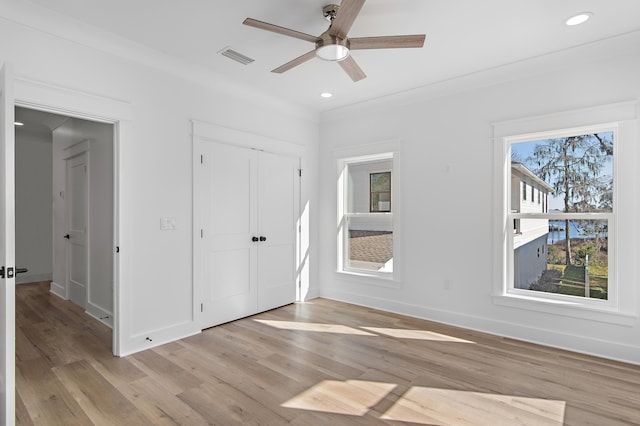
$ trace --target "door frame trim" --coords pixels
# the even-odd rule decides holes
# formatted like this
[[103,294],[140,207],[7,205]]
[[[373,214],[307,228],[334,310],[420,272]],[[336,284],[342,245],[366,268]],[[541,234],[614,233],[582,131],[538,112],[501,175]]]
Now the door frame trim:
[[119,357],[124,351],[126,331],[131,322],[126,313],[130,311],[126,308],[130,300],[123,288],[127,288],[128,259],[115,249],[128,242],[130,233],[122,232],[126,219],[122,207],[123,189],[120,185],[121,177],[121,145],[127,145],[132,139],[132,106],[129,102],[113,98],[15,76],[14,81],[14,105],[21,107],[54,113],[71,117],[111,124],[113,128],[114,137],[113,144],[113,249],[113,317],[112,352]]
[[[203,288],[196,281],[196,263],[197,253],[196,240],[198,233],[196,190],[198,183],[197,168],[201,160],[197,148],[199,143],[215,142],[237,147],[257,150],[290,157],[297,159],[301,171],[304,148],[304,144],[292,142],[275,139],[266,136],[220,125],[191,119],[192,177],[192,273],[192,292],[193,296],[192,319],[200,328],[200,306]],[[310,230],[302,230],[302,183],[300,174],[298,185],[298,200],[297,213],[298,231],[296,237],[296,301],[302,301],[300,286],[301,265],[298,263],[306,261],[301,257],[302,233]]]

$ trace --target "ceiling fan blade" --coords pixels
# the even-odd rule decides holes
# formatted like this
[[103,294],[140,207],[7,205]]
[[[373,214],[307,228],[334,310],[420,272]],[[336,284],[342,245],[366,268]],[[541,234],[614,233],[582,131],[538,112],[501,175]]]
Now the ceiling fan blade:
[[313,50],[300,56],[277,68],[271,71],[274,73],[283,73],[299,65],[312,59],[316,56],[315,54],[315,50]]
[[354,22],[365,2],[365,0],[342,0],[335,19],[332,23],[328,33],[331,35],[343,39],[347,38],[347,34]]
[[345,59],[338,62],[343,69],[349,76],[354,82],[356,82],[365,78],[366,78],[366,75],[357,63],[351,56],[350,56]]
[[287,28],[264,22],[250,18],[246,18],[243,22],[243,24],[249,26],[296,38],[300,39],[314,43],[321,39],[318,37],[314,36],[304,33]]
[[376,49],[393,48],[420,48],[424,46],[426,36],[423,34],[421,35],[410,35],[388,36],[373,37],[349,38],[350,50]]

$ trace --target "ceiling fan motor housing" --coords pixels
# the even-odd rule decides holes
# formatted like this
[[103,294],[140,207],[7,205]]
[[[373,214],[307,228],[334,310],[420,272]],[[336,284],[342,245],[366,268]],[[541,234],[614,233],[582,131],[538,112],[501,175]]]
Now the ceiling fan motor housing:
[[348,39],[344,39],[325,33],[320,40],[316,42],[316,55],[321,59],[331,61],[340,61],[346,59],[349,55],[350,47],[350,43]]

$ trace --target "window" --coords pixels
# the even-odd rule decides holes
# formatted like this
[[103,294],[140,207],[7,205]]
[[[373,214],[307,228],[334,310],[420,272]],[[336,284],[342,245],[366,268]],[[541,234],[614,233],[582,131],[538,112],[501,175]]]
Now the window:
[[338,271],[390,279],[394,278],[394,241],[396,237],[394,230],[394,188],[397,183],[394,177],[394,152],[388,152],[374,155],[340,158],[338,162],[339,171],[338,192],[339,219],[338,226]]
[[[512,205],[508,212],[512,219],[520,219],[521,235],[513,237],[511,254],[512,258],[513,290],[528,292],[537,292],[593,299],[608,300],[611,236],[609,230],[613,227],[614,215],[614,177],[613,173],[614,133],[612,129],[585,129],[581,132],[546,136],[541,138],[534,135],[521,138],[513,138],[508,141],[512,157],[520,160],[511,162],[512,175],[525,177],[532,182],[532,196],[535,187],[540,201],[540,191],[546,192],[553,206],[551,214],[523,206]],[[549,251],[546,256],[541,256],[540,244],[549,243]]]
[[391,212],[391,172],[370,173],[370,212]]
[[522,189],[523,195],[523,200],[527,200],[527,195],[526,197],[527,191],[527,185],[525,181],[523,181],[523,191]]
[[[495,209],[493,303],[510,307],[630,326],[637,322],[638,301],[636,297],[634,260],[640,255],[637,245],[636,219],[628,206],[637,205],[640,201],[635,184],[637,130],[640,122],[637,118],[637,102],[623,102],[578,110],[494,123]],[[524,201],[511,190],[525,180],[543,193],[543,209]],[[510,232],[516,219],[520,225],[520,234]],[[542,246],[539,259],[536,248],[530,256],[527,248]],[[584,123],[605,123],[590,126]]]

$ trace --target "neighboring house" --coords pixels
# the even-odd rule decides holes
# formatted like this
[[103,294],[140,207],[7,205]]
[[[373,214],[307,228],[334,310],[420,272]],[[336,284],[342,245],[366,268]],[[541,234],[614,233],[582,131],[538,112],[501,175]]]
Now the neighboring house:
[[[515,219],[514,224],[514,287],[526,289],[538,279],[547,266],[547,244],[549,229],[548,219]],[[512,162],[511,171],[511,208],[514,213],[541,213],[548,212],[548,194],[553,192],[553,188],[522,164],[517,162]]]

